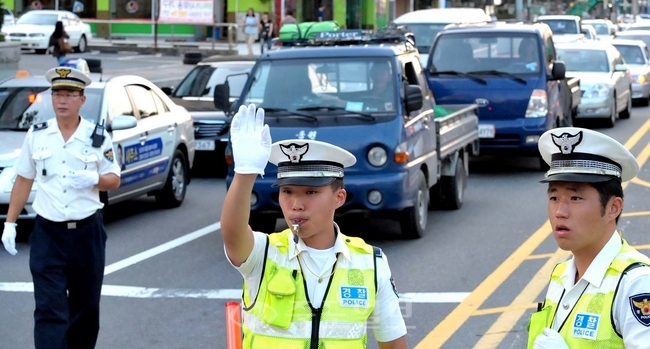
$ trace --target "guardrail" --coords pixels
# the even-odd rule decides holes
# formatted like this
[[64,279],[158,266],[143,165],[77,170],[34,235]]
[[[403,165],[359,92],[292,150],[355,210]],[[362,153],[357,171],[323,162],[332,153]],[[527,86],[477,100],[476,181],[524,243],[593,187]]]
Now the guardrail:
[[[171,35],[173,38],[173,25],[195,25],[202,26],[223,27],[228,28],[227,37],[230,51],[234,49],[236,45],[237,31],[239,27],[237,23],[227,23],[217,22],[209,24],[203,23],[171,22],[166,21],[164,22],[160,22],[149,20],[119,19],[87,19],[85,18],[81,20],[85,23],[104,24],[109,24],[108,28],[109,32],[109,42],[113,44],[112,24],[148,24],[154,26],[160,24],[171,25]],[[158,50],[158,37],[157,32],[154,31],[154,50]],[[214,46],[217,40],[214,29],[212,32],[212,50],[214,51],[215,47]]]

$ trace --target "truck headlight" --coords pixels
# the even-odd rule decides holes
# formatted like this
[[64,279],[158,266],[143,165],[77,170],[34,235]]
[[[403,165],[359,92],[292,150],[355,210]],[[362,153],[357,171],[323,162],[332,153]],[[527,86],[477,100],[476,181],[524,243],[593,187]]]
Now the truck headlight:
[[375,146],[368,151],[367,158],[369,162],[372,166],[378,167],[382,166],[386,163],[387,159],[387,153],[385,149],[379,146]]
[[526,118],[535,118],[546,117],[548,110],[548,100],[546,91],[539,89],[534,89],[531,95],[525,115]]
[[586,98],[592,98],[605,97],[609,96],[609,95],[611,91],[611,87],[607,85],[603,84],[595,84],[597,85],[593,85],[585,95]]

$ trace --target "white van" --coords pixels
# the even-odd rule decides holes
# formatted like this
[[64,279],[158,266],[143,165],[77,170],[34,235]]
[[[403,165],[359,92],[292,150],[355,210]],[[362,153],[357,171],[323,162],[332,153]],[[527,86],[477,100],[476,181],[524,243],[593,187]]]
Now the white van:
[[420,59],[423,66],[426,66],[426,62],[428,58],[428,51],[437,33],[444,29],[444,27],[450,24],[471,23],[491,22],[492,18],[481,8],[434,8],[414,11],[406,13],[395,19],[393,23],[399,25],[405,25],[414,33],[416,45],[420,54]]

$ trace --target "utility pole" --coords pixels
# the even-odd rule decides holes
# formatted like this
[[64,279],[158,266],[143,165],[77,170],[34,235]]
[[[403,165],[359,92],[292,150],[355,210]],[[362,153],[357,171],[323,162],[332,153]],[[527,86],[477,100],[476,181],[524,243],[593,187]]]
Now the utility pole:
[[516,20],[519,21],[523,21],[523,0],[516,0],[515,4],[516,16]]
[[638,15],[639,11],[639,5],[638,0],[632,0],[632,15],[634,16]]

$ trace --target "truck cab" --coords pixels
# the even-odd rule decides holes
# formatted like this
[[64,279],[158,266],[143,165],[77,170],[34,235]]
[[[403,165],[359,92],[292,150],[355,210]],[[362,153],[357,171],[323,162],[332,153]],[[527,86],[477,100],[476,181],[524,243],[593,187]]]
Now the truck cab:
[[[478,121],[475,105],[457,106],[441,110],[441,117],[434,121],[434,101],[419,60],[418,52],[407,34],[388,32],[368,34],[352,30],[322,32],[316,39],[302,42],[294,40],[291,46],[284,45],[282,49],[272,50],[259,57],[237,101],[231,107],[231,111],[252,103],[265,110],[265,123],[269,125],[273,141],[284,139],[310,139],[328,142],[351,152],[358,161],[346,170],[344,181],[348,199],[336,214],[389,218],[399,221],[404,237],[419,238],[426,230],[428,206],[439,204],[458,209],[462,203],[467,175],[467,154],[473,150],[478,138]],[[258,178],[253,189],[249,224],[256,231],[273,232],[282,213],[278,201],[279,189],[271,186],[277,175],[277,168],[270,163],[266,168],[264,178]],[[224,108],[229,96],[227,84],[215,89],[215,107]],[[226,184],[230,185],[235,174],[231,159]]]
[[541,134],[550,129],[571,124],[570,107],[565,106],[560,89],[560,81],[565,79],[565,66],[563,62],[557,61],[551,31],[546,24],[519,24],[493,23],[481,25],[457,25],[448,27],[437,35],[431,49],[426,71],[437,104],[457,104],[478,103],[479,131],[481,153],[526,155],[539,156],[537,143]]

